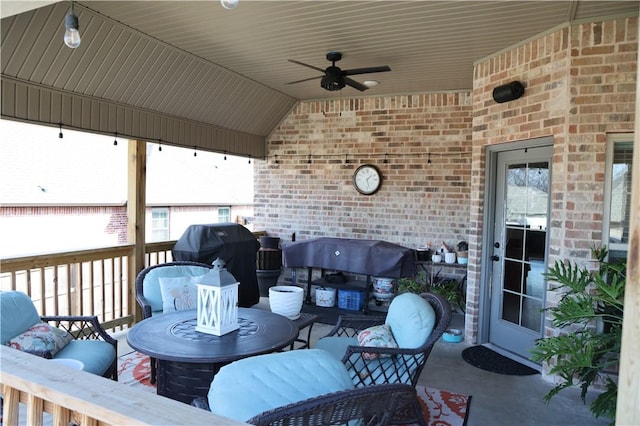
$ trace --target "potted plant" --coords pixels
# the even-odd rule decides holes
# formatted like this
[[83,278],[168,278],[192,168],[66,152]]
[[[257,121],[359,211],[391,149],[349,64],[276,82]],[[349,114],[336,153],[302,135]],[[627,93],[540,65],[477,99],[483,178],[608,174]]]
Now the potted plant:
[[465,241],[460,241],[456,246],[457,257],[459,265],[460,264],[467,264],[468,262],[468,243]]
[[397,286],[397,293],[400,294],[409,292],[412,293],[419,294],[427,291],[426,280],[426,274],[422,271],[416,276],[399,278],[396,282]]
[[557,261],[546,275],[549,281],[559,284],[553,289],[565,291],[557,305],[547,309],[552,313],[554,327],[567,329],[566,333],[556,336],[539,339],[533,350],[532,361],[548,363],[551,367],[550,373],[562,378],[562,382],[553,388],[544,398],[547,403],[554,395],[578,382],[581,389],[581,396],[584,403],[587,391],[594,383],[603,383],[605,390],[597,396],[590,406],[590,410],[596,418],[602,416],[615,420],[617,393],[617,381],[611,378],[611,373],[617,373],[620,355],[626,274],[626,261],[612,264],[605,261],[607,254],[607,249],[593,249],[592,254],[598,265],[596,270],[574,264],[567,264]]
[[466,304],[465,299],[460,282],[454,278],[446,278],[439,280],[434,280],[430,287],[429,291],[433,293],[439,294],[447,299],[451,306],[452,311],[457,311],[458,309],[464,313],[465,305]]

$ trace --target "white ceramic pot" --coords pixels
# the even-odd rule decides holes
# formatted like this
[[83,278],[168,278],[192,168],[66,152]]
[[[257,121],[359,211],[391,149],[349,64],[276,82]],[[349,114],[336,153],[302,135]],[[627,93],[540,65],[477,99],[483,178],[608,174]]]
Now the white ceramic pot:
[[303,301],[304,291],[301,287],[295,286],[274,286],[269,289],[269,298],[270,308],[272,312],[288,317],[290,319],[294,320],[300,317]]
[[393,278],[386,278],[376,277],[373,281],[373,295],[378,299],[389,299],[393,297]]
[[442,260],[442,256],[439,254],[436,254],[432,255],[432,262],[435,263],[440,263]]
[[316,305],[322,307],[334,307],[336,298],[336,288],[317,288],[315,292],[316,298]]
[[445,263],[451,264],[456,262],[456,253],[454,252],[448,252],[446,253],[445,254]]

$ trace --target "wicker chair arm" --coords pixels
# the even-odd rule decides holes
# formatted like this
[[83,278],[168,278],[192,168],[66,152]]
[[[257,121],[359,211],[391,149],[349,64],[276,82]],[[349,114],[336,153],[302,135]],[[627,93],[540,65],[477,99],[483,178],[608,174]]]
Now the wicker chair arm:
[[117,340],[113,338],[107,333],[99,322],[97,316],[42,316],[41,320],[45,322],[53,323],[58,327],[63,329],[73,335],[75,340],[98,340],[100,339],[117,347]]
[[259,426],[280,426],[296,424],[296,425],[317,426],[340,424],[345,425],[354,420],[361,420],[363,425],[390,425],[396,412],[409,411],[415,410],[417,406],[417,398],[415,389],[409,385],[395,384],[384,384],[373,386],[346,390],[323,395],[264,412],[248,420],[247,423]]
[[358,332],[372,326],[384,324],[385,317],[381,316],[347,316],[341,315],[338,319],[337,323],[327,335],[328,336],[336,336],[353,337],[357,336]]

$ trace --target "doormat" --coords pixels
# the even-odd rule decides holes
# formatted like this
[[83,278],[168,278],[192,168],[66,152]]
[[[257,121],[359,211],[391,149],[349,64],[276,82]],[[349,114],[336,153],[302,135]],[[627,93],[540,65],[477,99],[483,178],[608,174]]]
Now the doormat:
[[539,374],[538,371],[500,354],[482,345],[478,345],[467,348],[462,351],[462,358],[468,363],[483,370],[506,375],[528,375]]
[[[428,426],[466,426],[471,396],[456,393],[418,385],[416,389],[423,412],[425,421]],[[135,351],[118,358],[118,383],[131,386],[146,391],[156,393],[156,386],[150,383],[150,357]]]

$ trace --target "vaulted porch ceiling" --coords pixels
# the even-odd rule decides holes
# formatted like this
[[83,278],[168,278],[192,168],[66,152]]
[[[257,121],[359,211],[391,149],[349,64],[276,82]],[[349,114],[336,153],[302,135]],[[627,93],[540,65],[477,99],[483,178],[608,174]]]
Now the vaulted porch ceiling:
[[[637,15],[640,1],[242,1],[236,9],[226,10],[213,1],[80,1],[74,6],[80,22],[82,45],[73,51],[63,44],[64,18],[70,8],[69,1],[41,6],[44,2],[32,2],[39,8],[22,12],[25,2],[2,1],[2,116],[9,118],[73,127],[95,132],[121,135],[256,157],[264,156],[264,140],[299,100],[403,94],[421,92],[472,89],[472,63],[539,34],[576,21]],[[389,65],[391,72],[352,76],[355,81],[376,80],[381,84],[364,92],[348,87],[332,93],[321,88],[319,78],[292,85],[286,83],[322,75],[319,71],[289,62],[294,59],[322,69],[330,65],[324,56],[329,51],[341,51],[345,57],[336,65],[344,69]]]

